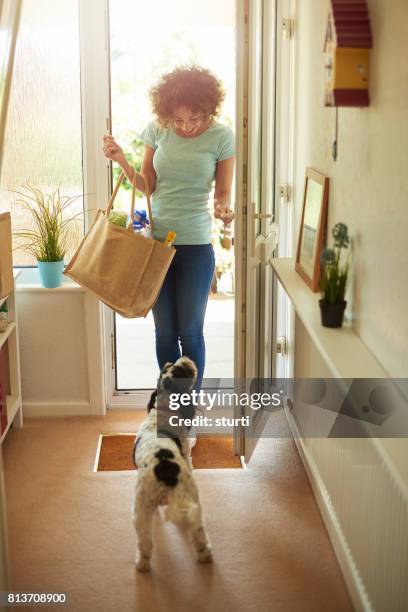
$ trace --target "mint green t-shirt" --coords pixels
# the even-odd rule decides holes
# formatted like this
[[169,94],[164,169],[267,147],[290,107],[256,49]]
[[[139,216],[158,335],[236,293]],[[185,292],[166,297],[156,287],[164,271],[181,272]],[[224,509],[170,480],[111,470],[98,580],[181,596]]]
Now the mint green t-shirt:
[[152,196],[152,209],[154,225],[154,238],[163,241],[169,231],[176,231],[175,244],[209,244],[211,240],[211,219],[209,211],[209,196],[215,176],[217,162],[233,157],[235,153],[234,133],[230,128],[215,122],[203,133],[190,139],[179,136],[170,128],[162,128],[152,120],[140,135],[143,142],[154,149],[153,164],[157,177],[155,190]]

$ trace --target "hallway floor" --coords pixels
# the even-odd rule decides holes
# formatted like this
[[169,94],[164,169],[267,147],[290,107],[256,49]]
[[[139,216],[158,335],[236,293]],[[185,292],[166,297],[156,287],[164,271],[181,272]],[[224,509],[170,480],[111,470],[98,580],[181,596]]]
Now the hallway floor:
[[215,558],[214,565],[200,565],[194,559],[191,546],[172,524],[155,522],[155,549],[152,574],[139,574],[134,567],[135,539],[131,518],[132,499],[136,474],[132,472],[93,472],[98,435],[102,432],[134,432],[145,414],[128,411],[111,411],[107,417],[83,417],[26,419],[23,429],[10,431],[3,445],[4,456],[12,580],[11,590],[28,591],[69,592],[71,600],[69,608],[76,611],[164,612],[237,612],[264,611],[305,612],[350,611],[352,607],[340,572],[319,513],[304,469],[281,413],[272,415],[283,437],[261,440],[246,470],[198,470],[196,474]]

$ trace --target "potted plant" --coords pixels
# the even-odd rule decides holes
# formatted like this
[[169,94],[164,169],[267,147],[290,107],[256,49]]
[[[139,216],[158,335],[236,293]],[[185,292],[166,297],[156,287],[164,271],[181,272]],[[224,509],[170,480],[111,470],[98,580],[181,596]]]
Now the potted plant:
[[35,257],[38,263],[39,273],[42,285],[47,288],[55,288],[61,285],[64,266],[64,257],[73,240],[69,233],[71,224],[84,212],[69,215],[69,208],[80,196],[69,197],[61,195],[59,188],[49,194],[45,194],[40,190],[28,184],[21,187],[22,191],[14,191],[19,196],[15,201],[29,216],[33,220],[32,228],[18,230],[12,234],[21,241],[16,248],[20,248]]
[[321,261],[324,266],[320,281],[321,298],[319,301],[322,325],[326,327],[341,327],[346,306],[345,295],[350,267],[349,260],[349,252],[344,262],[342,262],[342,249],[347,250],[350,243],[347,226],[342,223],[337,223],[332,230],[332,234],[334,241],[334,247],[323,249],[321,257]]

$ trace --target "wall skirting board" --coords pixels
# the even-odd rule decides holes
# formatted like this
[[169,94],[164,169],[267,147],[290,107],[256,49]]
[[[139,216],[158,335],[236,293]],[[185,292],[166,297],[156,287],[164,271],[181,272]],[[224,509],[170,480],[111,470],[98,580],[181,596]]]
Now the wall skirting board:
[[45,417],[80,416],[91,416],[90,402],[43,402],[39,401],[33,402],[28,401],[28,402],[23,401],[23,411],[24,417]]

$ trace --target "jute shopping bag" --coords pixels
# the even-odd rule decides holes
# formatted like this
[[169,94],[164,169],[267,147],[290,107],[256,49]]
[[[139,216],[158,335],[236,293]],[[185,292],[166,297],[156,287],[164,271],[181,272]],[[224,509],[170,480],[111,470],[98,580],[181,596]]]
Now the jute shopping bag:
[[9,212],[0,214],[0,298],[7,296],[13,291],[14,285],[13,273],[12,250],[11,225],[11,217]]
[[[92,292],[103,302],[119,314],[128,318],[145,317],[155,303],[167,272],[175,253],[175,249],[153,239],[134,232],[132,223],[135,199],[135,188],[133,184],[131,202],[131,222],[127,228],[121,227],[110,222],[108,218],[120,186],[124,178],[124,172],[119,178],[106,210],[99,210],[92,226],[85,236],[64,272],[69,277]],[[151,232],[153,236],[153,221],[150,202],[150,194],[146,193],[149,212]]]

